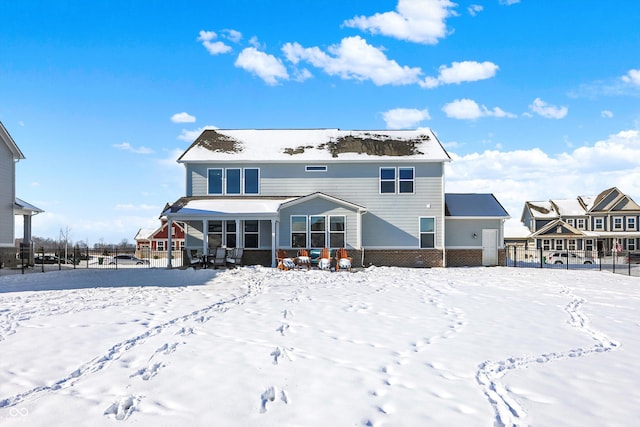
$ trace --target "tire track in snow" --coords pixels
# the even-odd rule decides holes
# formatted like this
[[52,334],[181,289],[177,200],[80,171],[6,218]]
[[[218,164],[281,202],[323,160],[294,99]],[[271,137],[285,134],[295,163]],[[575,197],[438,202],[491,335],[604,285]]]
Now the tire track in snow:
[[229,299],[217,302],[192,312],[172,319],[147,330],[143,333],[118,343],[111,347],[106,353],[91,360],[66,376],[55,381],[50,385],[39,386],[26,391],[0,400],[0,409],[14,406],[28,399],[48,392],[52,392],[70,387],[86,376],[100,371],[121,357],[124,353],[142,343],[148,338],[161,334],[172,326],[190,321],[205,322],[211,318],[210,313],[224,313],[234,306],[243,304],[249,298],[262,292],[262,278],[249,277],[247,292]]
[[512,357],[498,362],[486,361],[480,364],[476,375],[476,379],[493,407],[496,415],[495,425],[499,427],[528,425],[526,412],[511,395],[499,380],[508,372],[515,369],[527,368],[532,365],[539,364],[585,356],[590,354],[607,352],[619,348],[620,344],[604,334],[590,327],[587,316],[582,312],[582,307],[585,302],[583,298],[575,296],[568,288],[564,287],[560,292],[566,295],[572,300],[564,307],[569,316],[568,323],[591,337],[597,343],[592,347],[571,349],[567,351],[547,353],[536,356]]

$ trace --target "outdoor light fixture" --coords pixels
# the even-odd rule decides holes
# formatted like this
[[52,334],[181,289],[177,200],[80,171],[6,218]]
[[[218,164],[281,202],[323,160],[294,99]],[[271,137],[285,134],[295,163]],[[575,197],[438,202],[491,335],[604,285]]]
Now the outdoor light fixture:
[[473,239],[477,239],[477,233],[474,232],[473,235]]

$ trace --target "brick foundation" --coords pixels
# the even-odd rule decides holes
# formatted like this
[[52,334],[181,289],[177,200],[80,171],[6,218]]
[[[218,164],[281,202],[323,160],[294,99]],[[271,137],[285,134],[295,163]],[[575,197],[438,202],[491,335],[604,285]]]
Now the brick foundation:
[[[475,266],[482,266],[482,249],[448,249],[446,253],[447,257],[447,266],[450,267]],[[504,249],[498,249],[498,265],[504,266],[506,261],[506,254]]]
[[[372,265],[377,266],[417,267],[442,267],[442,251],[434,249],[422,250],[370,250],[365,250],[364,268]],[[360,266],[355,261],[354,255],[354,264]]]

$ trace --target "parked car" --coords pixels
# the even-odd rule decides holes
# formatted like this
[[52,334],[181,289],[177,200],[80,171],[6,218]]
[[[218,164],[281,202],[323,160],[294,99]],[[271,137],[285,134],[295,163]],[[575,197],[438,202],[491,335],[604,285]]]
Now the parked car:
[[594,259],[589,255],[583,255],[575,252],[567,251],[561,252],[555,252],[551,253],[547,256],[546,263],[549,264],[594,264]]
[[66,264],[65,260],[61,259],[58,257],[54,255],[45,255],[39,254],[41,255],[36,255],[34,258],[34,263],[37,264]]
[[629,252],[627,256],[626,255],[625,260],[624,262],[628,264],[640,264],[640,252]]
[[138,258],[132,255],[126,254],[121,254],[113,257],[109,259],[108,264],[114,264],[119,265],[117,264],[128,265],[138,265],[149,264],[148,260]]

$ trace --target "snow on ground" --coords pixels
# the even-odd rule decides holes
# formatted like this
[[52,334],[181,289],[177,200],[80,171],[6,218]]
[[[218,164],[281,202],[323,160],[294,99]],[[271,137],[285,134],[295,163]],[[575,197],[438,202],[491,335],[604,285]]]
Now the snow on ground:
[[75,270],[0,277],[0,425],[67,426],[71,425],[210,426],[452,426],[534,425],[541,426],[622,426],[640,418],[640,372],[636,367],[640,346],[640,279],[602,272],[535,269],[485,268],[420,269],[372,268],[357,272],[295,271],[284,272],[269,268],[246,267],[230,270]]

